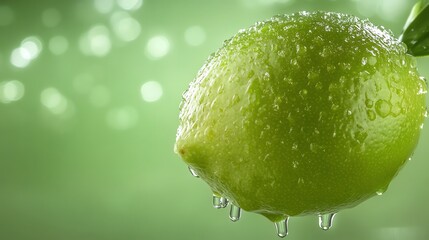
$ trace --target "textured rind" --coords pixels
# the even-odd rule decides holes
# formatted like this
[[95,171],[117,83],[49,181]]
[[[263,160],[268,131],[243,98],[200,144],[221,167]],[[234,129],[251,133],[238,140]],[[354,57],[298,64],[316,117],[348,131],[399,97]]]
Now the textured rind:
[[187,164],[193,167],[210,186],[215,193],[226,197],[245,210],[260,213],[274,221],[289,216],[335,212],[356,205],[380,191],[385,191],[391,180],[411,155],[418,141],[420,129],[424,119],[426,84],[416,70],[414,58],[406,54],[406,47],[393,37],[391,33],[368,22],[345,14],[319,12],[312,13],[301,12],[296,14],[277,16],[241,31],[209,58],[183,96],[175,149]]

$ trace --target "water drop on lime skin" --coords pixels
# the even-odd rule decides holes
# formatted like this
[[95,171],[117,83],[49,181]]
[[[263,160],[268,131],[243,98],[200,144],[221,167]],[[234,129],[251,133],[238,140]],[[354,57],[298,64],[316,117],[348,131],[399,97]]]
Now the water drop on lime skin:
[[195,170],[190,166],[188,166],[189,171],[193,177],[199,178],[199,176]]
[[215,195],[213,195],[213,198],[212,203],[214,208],[218,209],[227,207],[228,203],[228,199],[226,198]]
[[241,216],[241,208],[237,206],[236,206],[233,204],[231,204],[230,212],[229,217],[231,221],[235,222],[239,220]]
[[289,218],[288,217],[280,221],[276,222],[275,221],[276,232],[277,230],[277,235],[282,238],[286,237],[288,234],[288,222]]
[[319,215],[319,227],[323,230],[328,230],[332,227],[334,216],[335,218],[335,213],[327,213],[329,214],[325,214]]

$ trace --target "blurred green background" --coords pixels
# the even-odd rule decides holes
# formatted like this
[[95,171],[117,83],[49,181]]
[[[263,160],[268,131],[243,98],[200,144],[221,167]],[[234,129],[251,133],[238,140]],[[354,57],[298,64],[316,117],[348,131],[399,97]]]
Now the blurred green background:
[[[391,29],[398,36],[414,1],[394,0],[225,0],[209,1],[187,0],[38,0],[0,0],[0,239],[44,239],[69,240],[83,239],[277,239],[274,227],[268,220],[256,214],[244,213],[241,221],[233,223],[228,220],[228,210],[214,210],[211,205],[211,192],[203,182],[190,176],[186,166],[173,152],[181,95],[209,54],[240,29],[279,13],[291,13],[301,10],[326,10],[350,13]],[[401,172],[383,196],[371,199],[353,209],[338,213],[332,230],[324,232],[318,228],[316,217],[291,218],[289,239],[389,239],[429,239],[428,207],[429,197],[428,183],[429,129],[425,128],[413,158]],[[429,57],[418,59],[421,74],[429,78]]]

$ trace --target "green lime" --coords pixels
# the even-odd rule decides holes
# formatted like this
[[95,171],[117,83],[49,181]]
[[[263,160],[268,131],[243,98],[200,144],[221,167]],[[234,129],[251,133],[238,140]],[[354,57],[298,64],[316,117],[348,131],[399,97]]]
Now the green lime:
[[406,53],[406,46],[393,37],[392,33],[369,22],[346,14],[318,12],[313,13],[301,12],[296,14],[277,16],[241,31],[210,57],[186,92],[181,106],[180,121],[175,149],[181,157],[211,188],[216,196],[221,196],[244,210],[261,214],[276,222],[291,216],[335,213],[342,209],[352,207],[373,196],[384,192],[392,179],[411,156],[417,143],[426,112],[425,103],[426,84],[417,72],[415,59]]

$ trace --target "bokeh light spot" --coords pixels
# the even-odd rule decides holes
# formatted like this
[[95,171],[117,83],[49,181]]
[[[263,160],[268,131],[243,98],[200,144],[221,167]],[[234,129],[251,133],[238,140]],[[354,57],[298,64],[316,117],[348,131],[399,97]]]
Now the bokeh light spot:
[[156,81],[147,81],[149,82],[145,82],[141,87],[141,95],[144,101],[149,102],[153,102],[157,101],[161,98],[163,94],[163,90],[161,84]]
[[147,42],[146,50],[150,58],[158,59],[163,57],[169,53],[170,49],[170,43],[167,37],[160,35],[159,36],[155,36],[149,39],[148,44]]
[[94,6],[97,11],[103,14],[106,14],[112,11],[114,4],[114,0],[94,0]]
[[39,55],[42,50],[42,44],[38,37],[32,36],[27,38],[22,41],[20,47],[17,48],[13,50],[10,59],[11,64],[19,68],[24,68],[28,66],[32,60],[36,59]]
[[14,21],[15,15],[12,9],[8,6],[0,6],[0,26],[5,26],[9,25]]
[[25,89],[23,84],[19,81],[15,80],[10,80],[12,81],[8,81],[2,82],[0,84],[0,101],[3,103],[9,103],[20,100],[24,95]]
[[134,40],[137,39],[141,32],[141,28],[140,24],[137,20],[133,18],[126,12],[116,12],[112,15],[111,20],[111,24],[114,32],[117,37],[122,40],[126,42],[129,42]]
[[57,9],[53,8],[50,8],[43,11],[42,16],[42,23],[47,27],[54,27],[58,26],[61,21],[61,14]]
[[38,37],[32,36],[23,40],[21,44],[21,49],[23,56],[29,60],[32,60],[38,57],[43,47],[41,42]]
[[42,105],[48,109],[51,113],[60,115],[66,112],[68,106],[68,102],[66,98],[55,88],[51,87],[44,89],[41,94],[41,98],[40,98]]
[[401,16],[401,15],[407,7],[407,1],[399,0],[381,0],[378,7],[377,12],[378,16],[387,21],[394,22],[399,20],[402,21]]
[[25,51],[24,50],[24,54],[21,48],[17,48],[13,50],[11,56],[10,61],[13,66],[20,68],[24,68],[28,66],[30,62],[30,60],[24,56],[25,55]]
[[110,36],[109,30],[105,26],[101,25],[98,25],[91,28],[87,33],[83,35],[80,39],[79,45],[82,52],[86,55],[101,57],[106,56],[110,51],[112,46]]
[[192,26],[187,29],[186,30],[184,36],[187,43],[192,46],[198,46],[204,43],[206,39],[206,34],[204,30],[201,26]]
[[112,109],[107,113],[106,119],[108,126],[113,129],[118,130],[125,130],[129,129],[133,127],[137,124],[138,120],[138,114],[136,110],[134,108],[130,107],[124,107],[120,108]]
[[143,2],[142,0],[117,0],[118,6],[125,10],[136,10],[140,8],[142,6]]
[[54,36],[56,37],[52,37],[49,41],[49,50],[55,55],[59,55],[63,54],[67,51],[69,47],[69,43],[67,39],[63,36]]

